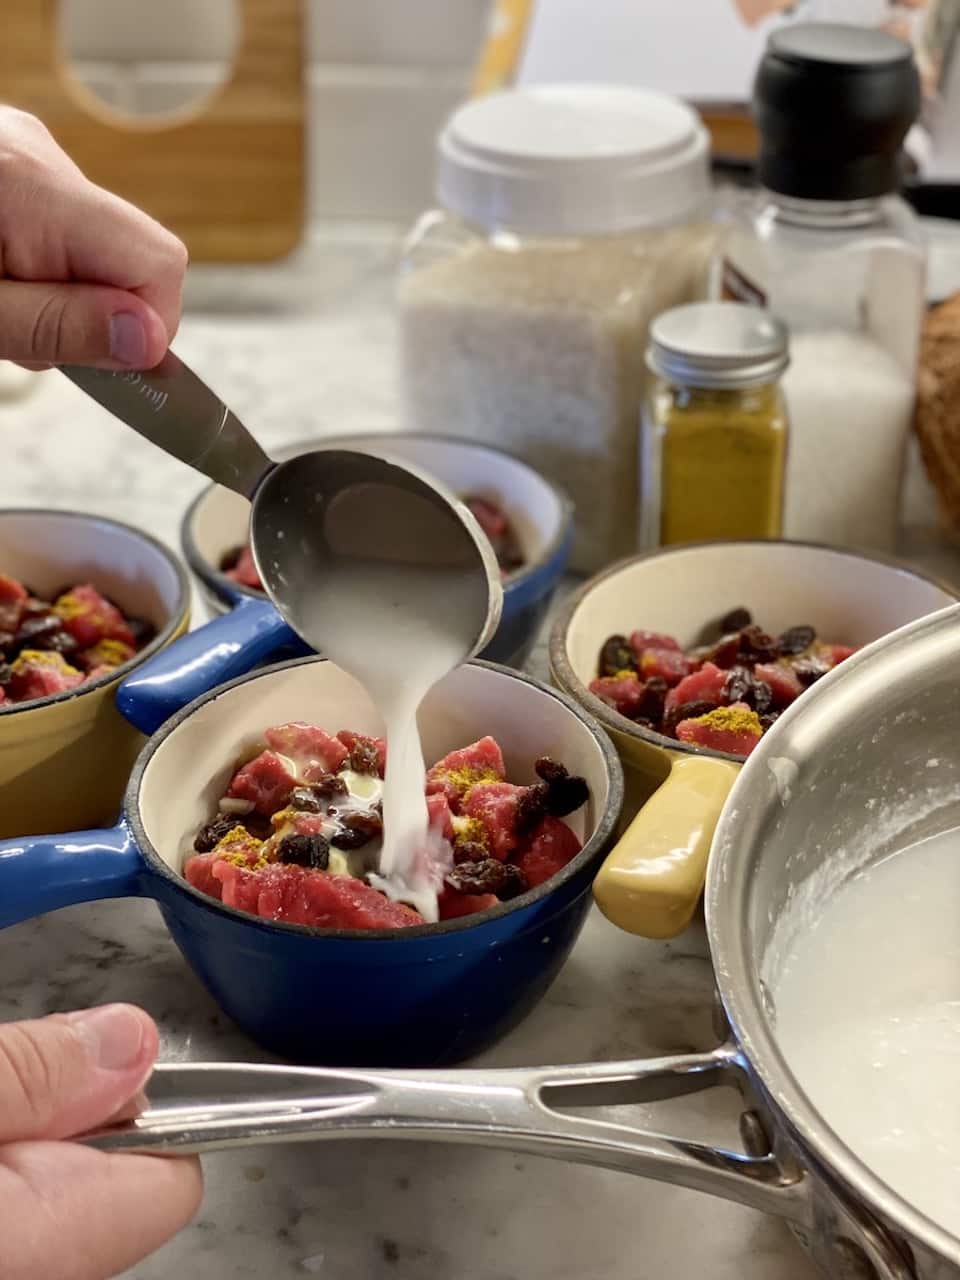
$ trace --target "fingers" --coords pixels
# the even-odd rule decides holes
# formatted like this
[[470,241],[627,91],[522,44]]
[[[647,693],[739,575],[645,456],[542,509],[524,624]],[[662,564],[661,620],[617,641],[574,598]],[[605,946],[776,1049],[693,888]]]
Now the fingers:
[[104,1280],[122,1273],[155,1250],[190,1221],[197,1209],[202,1192],[202,1176],[196,1159],[106,1154],[68,1143],[18,1143],[0,1150],[0,1225],[4,1280],[37,1280],[45,1276],[61,1280]]
[[69,258],[69,278],[79,281],[109,285],[134,293],[160,316],[166,328],[168,346],[176,334],[180,320],[183,286],[188,260],[187,250],[180,240],[139,209],[105,190],[85,182],[76,196],[78,207],[64,211],[69,223],[66,233]]
[[163,318],[138,295],[111,288],[76,284],[18,283],[0,280],[0,353],[4,358],[33,365],[70,364],[119,369],[148,369],[159,363],[169,346],[169,331]]
[[183,283],[188,255],[181,241],[140,209],[88,181],[39,121],[24,113],[0,106],[0,278],[23,282],[71,282],[109,286],[135,295],[162,320],[168,346],[179,326]]
[[31,1139],[57,1139],[93,1129],[117,1114],[140,1090],[151,1072],[158,1048],[158,1034],[154,1023],[145,1012],[128,1005],[110,1005],[80,1013],[0,1026],[0,1144]]

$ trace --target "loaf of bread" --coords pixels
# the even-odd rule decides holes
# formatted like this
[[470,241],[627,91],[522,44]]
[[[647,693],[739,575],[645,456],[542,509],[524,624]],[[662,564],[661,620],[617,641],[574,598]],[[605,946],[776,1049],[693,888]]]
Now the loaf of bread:
[[921,340],[914,426],[927,475],[938,496],[943,517],[952,530],[960,531],[960,293],[929,311],[926,319]]

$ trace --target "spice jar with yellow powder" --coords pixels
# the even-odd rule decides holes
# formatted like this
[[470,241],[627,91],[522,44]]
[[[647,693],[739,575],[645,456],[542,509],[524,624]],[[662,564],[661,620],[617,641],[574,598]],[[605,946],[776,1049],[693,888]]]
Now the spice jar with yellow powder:
[[640,538],[643,548],[697,541],[780,537],[788,427],[779,379],[788,365],[788,341],[785,326],[765,310],[730,301],[684,305],[661,313],[651,327],[646,361],[651,374],[641,425]]

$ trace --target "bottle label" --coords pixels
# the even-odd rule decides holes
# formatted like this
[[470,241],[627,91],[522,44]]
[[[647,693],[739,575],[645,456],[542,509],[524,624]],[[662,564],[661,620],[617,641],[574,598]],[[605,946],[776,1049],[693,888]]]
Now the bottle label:
[[722,265],[721,280],[721,296],[723,300],[743,303],[766,308],[768,300],[766,292],[735,266],[728,258],[724,258]]

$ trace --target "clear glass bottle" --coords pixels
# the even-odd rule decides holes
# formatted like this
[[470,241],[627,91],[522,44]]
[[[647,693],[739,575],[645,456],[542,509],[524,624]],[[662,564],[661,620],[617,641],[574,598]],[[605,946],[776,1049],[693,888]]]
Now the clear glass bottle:
[[524,458],[570,492],[577,509],[573,567],[589,572],[635,549],[637,518],[637,427],[645,378],[643,355],[650,320],[664,307],[706,296],[716,239],[708,171],[708,139],[696,115],[682,103],[658,94],[591,86],[544,86],[495,94],[469,103],[454,114],[438,140],[437,190],[441,207],[422,216],[409,238],[398,282],[399,338],[404,425],[411,430],[456,435],[500,446]]
[[782,322],[754,307],[727,302],[686,305],[661,314],[651,327],[647,364],[654,377],[648,388],[641,425],[641,501],[640,542],[645,549],[680,543],[730,539],[775,538],[780,536],[788,428],[786,411],[779,380],[788,363],[787,334]]
[[759,176],[764,188],[740,207],[725,238],[721,296],[770,308],[790,327],[791,361],[784,385],[791,421],[791,451],[787,477],[784,530],[787,537],[890,552],[895,546],[905,448],[913,410],[918,349],[925,304],[926,256],[919,221],[895,191],[900,179],[901,145],[919,106],[919,82],[908,46],[884,33],[856,28],[808,26],[784,28],[772,36],[756,82],[754,102],[761,136]]

